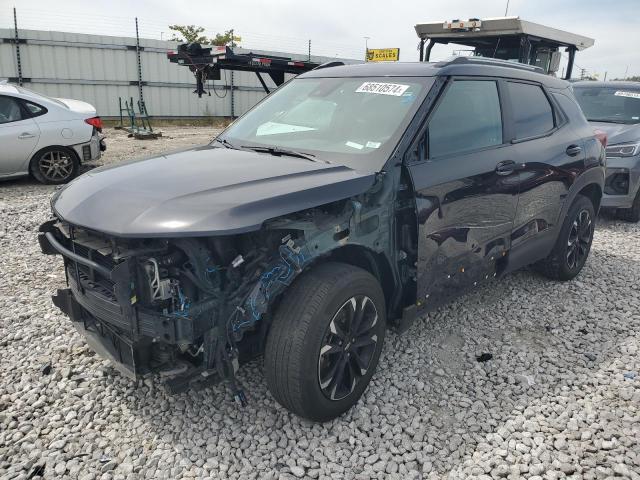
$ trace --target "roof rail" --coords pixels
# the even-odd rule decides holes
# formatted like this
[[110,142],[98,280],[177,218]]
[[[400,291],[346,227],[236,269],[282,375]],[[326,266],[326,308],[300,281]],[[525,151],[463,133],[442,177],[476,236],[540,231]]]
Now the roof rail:
[[511,68],[544,74],[546,72],[541,67],[500,59],[484,57],[471,57],[458,56],[454,57],[451,57],[441,62],[436,63],[437,66],[442,67],[451,65],[464,64],[491,65]]
[[333,67],[338,66],[345,66],[344,62],[340,61],[329,61],[315,67],[314,70]]

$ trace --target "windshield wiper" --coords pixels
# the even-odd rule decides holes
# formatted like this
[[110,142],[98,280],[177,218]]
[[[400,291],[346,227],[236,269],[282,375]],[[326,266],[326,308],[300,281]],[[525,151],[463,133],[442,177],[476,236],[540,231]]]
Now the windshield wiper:
[[[293,150],[283,149],[279,147],[246,146],[242,146],[241,148],[250,150],[261,153],[268,153],[275,156],[281,156],[283,155],[292,157],[301,158],[314,162],[321,161],[315,158],[315,155],[308,153],[300,152]],[[326,163],[330,163],[328,160],[322,160]]]
[[232,143],[225,139],[215,138],[214,141],[220,143],[226,147],[226,148],[239,150],[240,149],[232,144]]

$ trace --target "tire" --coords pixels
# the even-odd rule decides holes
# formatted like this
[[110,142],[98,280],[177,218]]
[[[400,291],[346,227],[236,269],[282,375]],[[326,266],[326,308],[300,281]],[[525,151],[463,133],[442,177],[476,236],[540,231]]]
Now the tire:
[[536,264],[537,269],[548,278],[563,281],[571,280],[579,274],[586,262],[592,244],[596,218],[594,207],[590,199],[582,195],[578,195],[569,209],[554,248],[548,257]]
[[[386,327],[384,295],[378,281],[367,271],[350,265],[339,263],[326,263],[302,274],[287,291],[275,314],[266,343],[264,363],[267,385],[274,398],[283,406],[297,415],[318,422],[328,421],[340,415],[352,407],[362,395],[375,371],[382,348]],[[360,333],[367,324],[366,333],[361,333],[359,343],[342,335],[350,324],[347,315],[355,311],[362,311]],[[360,367],[359,374],[355,369],[356,365]],[[332,366],[335,374],[331,376]]]
[[68,182],[77,176],[79,168],[79,161],[77,155],[72,149],[66,147],[58,146],[44,149],[38,152],[32,159],[30,165],[30,169],[35,179],[44,184],[56,185],[63,184]]
[[618,209],[616,213],[616,217],[622,220],[633,223],[637,223],[640,219],[640,189],[635,198],[631,208]]

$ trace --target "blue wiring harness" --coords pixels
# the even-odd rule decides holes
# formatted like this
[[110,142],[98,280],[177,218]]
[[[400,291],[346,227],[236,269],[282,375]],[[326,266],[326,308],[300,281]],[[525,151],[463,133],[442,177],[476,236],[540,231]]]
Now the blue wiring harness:
[[283,291],[285,287],[291,284],[296,272],[300,272],[304,267],[311,257],[300,248],[294,246],[292,241],[280,246],[279,251],[280,258],[268,268],[266,272],[261,275],[260,280],[250,294],[245,303],[250,313],[250,317],[241,323],[232,325],[235,332],[258,321],[267,310],[270,299]]

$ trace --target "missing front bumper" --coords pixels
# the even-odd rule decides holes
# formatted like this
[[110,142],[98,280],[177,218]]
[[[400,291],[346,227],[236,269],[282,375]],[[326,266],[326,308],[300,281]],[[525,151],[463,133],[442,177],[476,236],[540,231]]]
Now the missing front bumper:
[[87,312],[75,299],[70,288],[58,290],[56,295],[52,296],[53,303],[70,318],[74,326],[84,337],[89,345],[97,354],[106,359],[122,374],[132,379],[136,380],[150,372],[142,361],[147,359],[139,358],[143,348],[136,348],[135,342],[118,333],[107,324],[98,320]]
[[[99,320],[86,310],[75,298],[70,288],[58,290],[56,295],[52,296],[53,303],[70,318],[74,326],[85,339],[90,348],[101,357],[109,361],[112,366],[123,375],[135,381],[157,372],[151,367],[153,343],[149,338],[142,341],[135,341],[116,331],[108,324]],[[169,393],[176,394],[181,393],[194,386],[203,387],[218,383],[221,379],[214,372],[206,371],[202,368],[193,366],[176,375],[164,378],[164,383]]]

